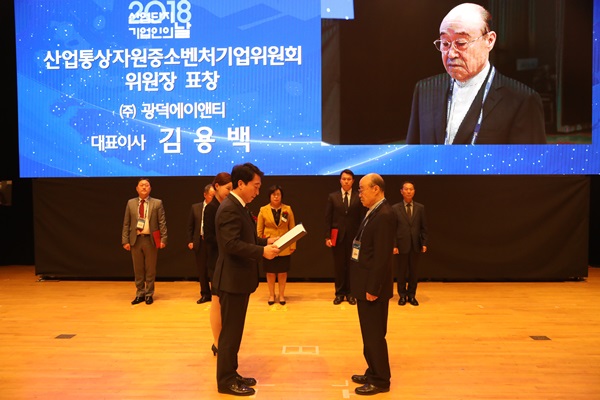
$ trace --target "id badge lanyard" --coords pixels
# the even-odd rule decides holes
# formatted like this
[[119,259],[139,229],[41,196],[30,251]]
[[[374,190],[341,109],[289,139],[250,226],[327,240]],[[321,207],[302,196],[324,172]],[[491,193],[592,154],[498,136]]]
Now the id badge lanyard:
[[372,217],[377,212],[379,207],[387,200],[383,199],[376,208],[371,211],[365,218],[363,224],[362,222],[361,227],[353,241],[352,246],[351,260],[358,262],[360,252],[362,235],[365,228],[368,223]]
[[[481,105],[479,116],[473,134],[471,141],[471,145],[475,144],[480,130],[483,116],[483,112],[484,104],[490,89],[495,73],[495,67],[491,66],[489,74],[486,83],[482,100]],[[446,130],[445,145],[452,144],[448,141],[450,141],[450,135],[448,131],[448,123],[450,116],[451,109],[454,84],[455,80],[452,80],[450,86],[450,90],[448,98],[447,107],[447,117]]]

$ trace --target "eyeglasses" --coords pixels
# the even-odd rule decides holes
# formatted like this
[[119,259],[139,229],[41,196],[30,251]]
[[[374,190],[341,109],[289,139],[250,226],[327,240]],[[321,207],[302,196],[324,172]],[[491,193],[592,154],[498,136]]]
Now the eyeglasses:
[[434,41],[433,43],[437,50],[441,52],[449,52],[453,45],[456,51],[461,52],[465,51],[475,42],[487,35],[490,32],[487,32],[479,37],[470,41],[465,39],[458,39],[453,41],[443,40],[439,39]]

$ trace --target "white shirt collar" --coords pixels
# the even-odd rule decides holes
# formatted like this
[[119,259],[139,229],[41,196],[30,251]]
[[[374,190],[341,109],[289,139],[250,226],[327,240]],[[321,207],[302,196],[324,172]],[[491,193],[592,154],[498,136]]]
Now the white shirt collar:
[[235,192],[231,191],[230,194],[231,194],[236,198],[237,198],[239,202],[240,202],[243,207],[246,207],[246,204],[239,195],[238,196]]

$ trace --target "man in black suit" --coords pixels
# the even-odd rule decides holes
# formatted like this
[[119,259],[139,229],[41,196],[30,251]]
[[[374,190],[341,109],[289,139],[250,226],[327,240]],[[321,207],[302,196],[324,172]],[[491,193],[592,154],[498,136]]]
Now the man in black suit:
[[389,300],[393,295],[393,253],[397,221],[394,211],[385,198],[385,184],[380,175],[372,173],[361,178],[359,185],[359,195],[362,203],[368,210],[353,241],[352,249],[351,284],[352,295],[357,299],[357,308],[363,342],[363,353],[368,366],[364,374],[351,376],[352,381],[363,385],[354,389],[357,395],[371,395],[389,391],[391,375],[386,337],[388,317]]
[[326,223],[325,244],[332,249],[334,263],[335,293],[334,304],[339,305],[346,298],[351,305],[356,304],[356,299],[351,295],[350,286],[350,258],[352,243],[366,209],[362,206],[358,195],[353,192],[354,174],[350,169],[346,169],[340,173],[341,190],[330,193],[328,197],[325,218]]
[[414,183],[405,180],[400,191],[403,197],[403,201],[392,206],[396,214],[397,218],[396,246],[394,249],[395,258],[398,293],[400,297],[397,305],[404,306],[407,301],[414,306],[418,306],[419,304],[416,298],[416,293],[418,282],[418,263],[420,254],[427,252],[428,233],[424,205],[413,201],[415,192]]
[[496,41],[496,33],[490,29],[491,14],[478,4],[464,3],[453,8],[443,20],[440,26],[440,38],[433,43],[441,53],[443,64],[447,73],[425,79],[417,83],[413,95],[412,108],[406,144],[546,144],[543,104],[539,94],[521,83],[500,74],[489,61],[489,55]]
[[256,385],[256,379],[248,377],[244,378],[238,372],[238,354],[241,343],[250,294],[257,289],[259,281],[259,264],[262,258],[272,259],[279,253],[279,249],[272,244],[277,238],[258,238],[255,221],[246,207],[259,193],[263,172],[251,163],[233,166],[231,176],[233,189],[220,205],[216,215],[216,231],[219,253],[213,279],[213,284],[219,293],[222,327],[218,342],[217,365],[217,384],[219,393],[241,396],[250,396],[256,392],[251,386]]
[[204,201],[192,204],[188,220],[188,248],[194,252],[196,264],[198,272],[200,288],[200,298],[196,304],[200,304],[211,301],[212,298],[207,265],[208,259],[208,251],[204,239],[203,224],[205,207],[212,201],[215,191],[211,183],[205,186],[203,191]]

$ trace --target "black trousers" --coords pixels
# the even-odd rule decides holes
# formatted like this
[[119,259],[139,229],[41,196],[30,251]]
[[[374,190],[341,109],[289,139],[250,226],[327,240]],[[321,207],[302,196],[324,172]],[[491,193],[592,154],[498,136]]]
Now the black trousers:
[[194,252],[200,287],[200,295],[204,297],[204,296],[209,297],[211,296],[211,291],[209,283],[209,277],[207,263],[208,265],[208,255],[207,248],[206,244],[204,240],[200,239],[200,243],[199,248],[194,248]]
[[219,388],[225,388],[234,382],[239,375],[237,371],[238,367],[238,354],[241,344],[250,294],[246,293],[238,294],[220,291],[219,298],[221,309],[222,329],[219,337],[217,359],[217,384]]
[[406,297],[415,297],[418,283],[418,266],[420,253],[411,251],[406,254],[399,254],[395,256],[395,265],[397,281],[398,295]]
[[383,388],[390,388],[391,372],[386,338],[388,317],[389,299],[379,299],[375,301],[360,300],[360,298],[357,303],[357,307],[363,343],[363,354],[368,366],[364,374],[367,378],[368,383]]
[[338,240],[336,246],[332,247],[334,266],[335,294],[337,296],[346,296],[350,295],[350,272],[352,245],[353,238],[349,238],[346,234],[342,241]]

